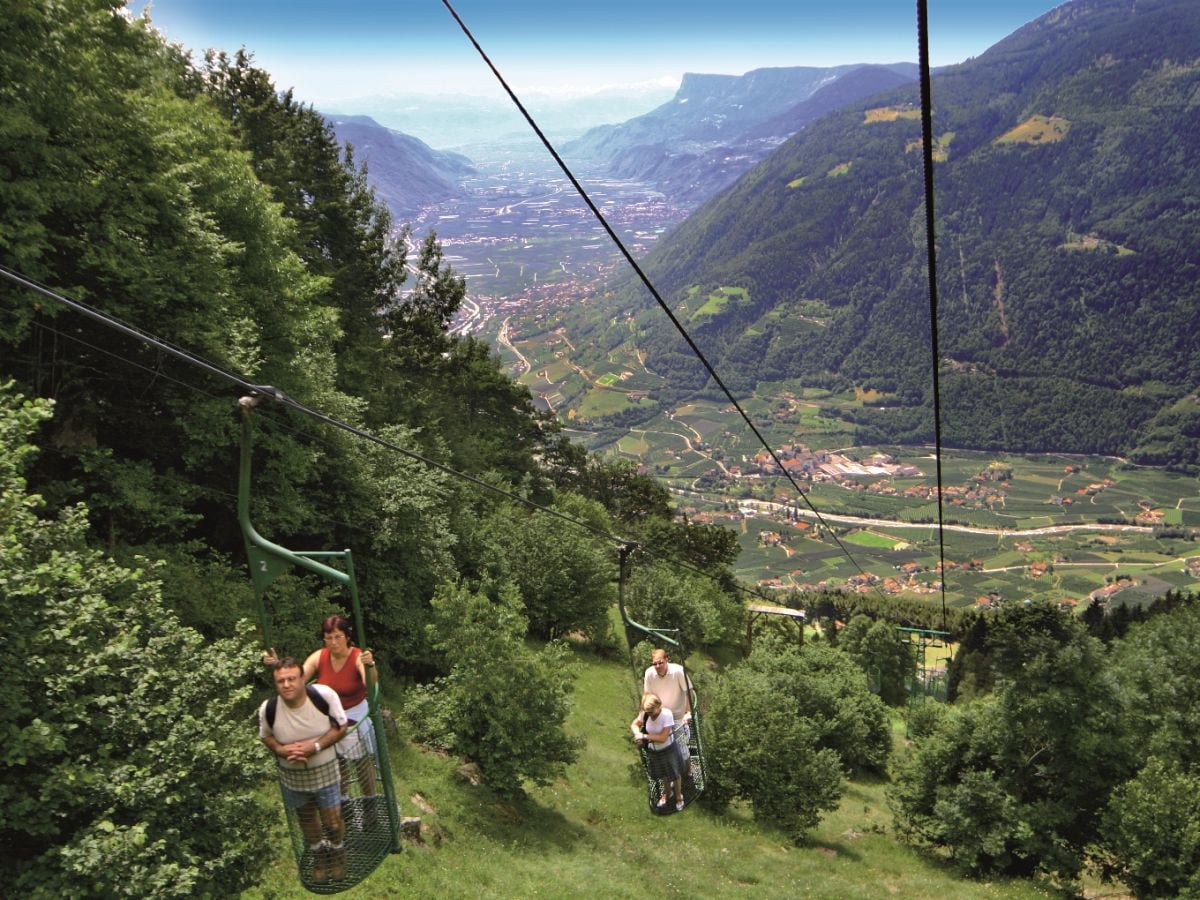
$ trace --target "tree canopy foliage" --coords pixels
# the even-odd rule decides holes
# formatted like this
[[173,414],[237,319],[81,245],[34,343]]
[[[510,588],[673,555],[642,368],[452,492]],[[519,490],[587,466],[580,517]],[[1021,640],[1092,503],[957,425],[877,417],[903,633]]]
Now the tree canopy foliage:
[[706,718],[712,774],[711,800],[719,805],[737,796],[752,802],[756,818],[775,824],[797,839],[817,823],[821,811],[835,808],[845,788],[844,775],[853,771],[885,769],[890,750],[890,729],[882,702],[868,690],[865,677],[846,656],[828,647],[809,645],[800,649],[769,639],[760,641],[748,659],[723,674],[714,687],[711,710]]
[[[15,4],[0,25],[0,261],[50,289],[377,436],[405,453],[370,444],[268,402],[255,413],[253,519],[260,532],[286,546],[354,548],[366,631],[384,668],[441,686],[469,717],[490,704],[485,720],[458,723],[453,746],[485,767],[490,782],[507,790],[554,775],[574,754],[573,740],[535,747],[531,710],[555,710],[560,728],[572,677],[560,647],[528,652],[522,638],[577,632],[603,644],[617,568],[608,530],[652,526],[692,559],[729,557],[730,545],[673,522],[664,490],[635,472],[595,460],[566,442],[481,340],[451,335],[448,327],[465,295],[465,281],[447,263],[435,233],[414,237],[378,203],[354,154],[315,109],[276,87],[247,51],[192,58],[115,0]],[[54,692],[37,728],[22,719],[8,746],[23,761],[5,788],[31,829],[19,842],[23,867],[57,853],[90,878],[99,864],[77,848],[74,826],[109,829],[93,834],[134,872],[137,845],[179,867],[180,888],[227,894],[252,873],[235,856],[259,857],[257,837],[225,834],[226,821],[258,822],[249,801],[177,787],[175,745],[208,725],[213,777],[244,790],[264,757],[242,715],[251,687],[242,619],[254,614],[233,498],[238,442],[237,395],[227,382],[6,281],[0,284],[0,374],[28,396],[52,399],[57,413],[26,439],[40,449],[24,461],[27,484],[64,523],[44,545],[61,544],[63,593],[89,597],[74,619],[53,607],[51,587],[25,587],[62,618],[71,658],[98,667],[76,674],[40,625],[9,646],[30,656],[36,677],[59,678],[78,709]],[[278,652],[301,657],[312,649],[317,622],[348,600],[309,577],[290,573],[274,583],[267,601]],[[53,804],[34,805],[41,785],[64,792],[73,751],[125,797],[106,814],[104,791],[80,792],[70,828],[49,819]],[[467,677],[451,644],[484,638],[495,660]],[[174,653],[198,662],[171,664],[188,680],[177,704],[160,684]],[[130,723],[119,706],[83,726],[78,719],[125,693],[144,720]],[[173,842],[202,801],[219,827]],[[142,674],[109,659],[147,643],[154,668]],[[585,527],[530,511],[501,493],[549,506]],[[148,746],[114,740],[105,729],[114,722]],[[152,754],[160,755],[166,775],[145,775]],[[175,813],[150,809],[151,787]],[[149,895],[159,890],[136,874],[128,880]],[[123,759],[140,775],[132,780],[114,767]],[[18,797],[18,775],[37,789]],[[205,710],[165,720],[185,705]]]
[[87,508],[81,504],[45,519],[42,498],[28,492],[21,471],[34,453],[28,442],[39,421],[50,416],[50,403],[24,400],[7,385],[0,387],[0,613],[9,627],[0,654],[6,672],[6,701],[0,714],[0,800],[6,811],[0,831],[8,875],[7,890],[20,895],[189,896],[237,893],[261,871],[266,850],[268,813],[252,793],[267,768],[251,728],[214,729],[213,722],[238,722],[248,717],[257,658],[246,635],[210,642],[180,623],[163,601],[148,560],[138,569],[125,568],[87,545]]
[[[604,637],[608,628],[607,616],[614,599],[613,583],[614,567],[613,557],[592,535],[577,528],[565,528],[562,520],[548,514],[505,504],[497,507],[484,522],[482,530],[493,549],[487,556],[492,562],[491,580],[512,583],[520,593],[531,634],[544,638],[560,637],[577,630],[596,641]],[[562,491],[556,499],[555,510],[606,531],[610,517],[597,502]]]
[[1200,604],[1193,602],[1178,606],[1133,627],[1113,648],[1112,665],[1124,735],[1142,764],[1135,775],[1112,792],[1100,828],[1100,861],[1105,871],[1133,887],[1141,897],[1200,896],[1200,816],[1195,801],[1200,783],[1200,642]]
[[[446,264],[433,233],[421,241],[408,291],[402,228],[397,228],[366,184],[366,174],[320,114],[274,86],[247,53],[213,54],[196,64],[117,2],[70,0],[54,8],[23,3],[6,18],[0,56],[0,136],[7,173],[0,190],[0,252],[4,261],[52,288],[129,322],[257,383],[268,384],[419,455],[510,487],[526,482],[543,503],[553,496],[535,461],[555,429],[534,413],[527,391],[507,378],[484,344],[445,332],[465,286]],[[95,518],[94,537],[122,559],[147,550],[172,561],[161,573],[165,595],[187,605],[188,620],[209,635],[227,632],[234,609],[226,602],[206,609],[186,599],[200,569],[210,583],[234,579],[243,550],[229,500],[237,431],[229,386],[7,283],[1,285],[5,371],[31,394],[55,398],[60,414],[46,426],[30,479],[53,509],[86,498]],[[363,598],[369,630],[396,648],[389,661],[431,663],[423,631],[435,585],[475,562],[463,559],[463,484],[428,466],[319,427],[286,410],[266,409],[257,418],[255,457],[256,525],[287,544],[364,548]],[[301,611],[282,585],[279,617]]]
[[838,638],[838,647],[852,658],[867,675],[872,688],[887,705],[894,706],[902,705],[907,696],[907,679],[913,672],[915,661],[910,658],[907,647],[897,639],[896,627],[888,621],[874,621],[864,615],[856,615],[850,620]]
[[686,571],[681,572],[665,563],[655,562],[634,567],[626,588],[626,607],[631,618],[648,627],[679,631],[679,638],[685,647],[694,648],[739,639],[744,625],[745,607],[728,593],[712,578]]
[[444,586],[433,601],[434,621],[429,627],[432,644],[449,658],[449,674],[408,693],[405,715],[416,736],[425,742],[454,750],[478,762],[489,784],[500,792],[517,792],[525,779],[544,785],[563,773],[565,765],[577,759],[580,740],[567,734],[565,727],[574,675],[564,644],[552,642],[535,651],[525,646],[526,625],[515,590],[501,590],[498,600],[458,587]]
[[978,618],[961,642],[954,664],[958,667],[957,701],[947,709],[927,703],[909,721],[912,748],[896,764],[890,795],[898,827],[910,841],[946,849],[963,868],[976,874],[1042,872],[1071,885],[1087,863],[1146,897],[1191,896],[1196,890],[1198,816],[1193,798],[1200,761],[1196,738],[1200,701],[1195,647],[1200,634],[1200,606],[1191,595],[1173,594],[1163,598],[1125,632],[1109,633],[1109,649],[1087,631],[1105,632],[1096,615],[1086,624],[1047,605],[1018,605]]
[[799,840],[818,823],[822,812],[835,809],[845,790],[844,777],[836,752],[818,746],[816,728],[809,722],[799,718],[776,695],[771,684],[747,670],[724,677],[715,691],[710,748],[712,785],[708,786],[708,801],[717,805],[736,796],[752,802],[755,818],[784,829],[794,840]]

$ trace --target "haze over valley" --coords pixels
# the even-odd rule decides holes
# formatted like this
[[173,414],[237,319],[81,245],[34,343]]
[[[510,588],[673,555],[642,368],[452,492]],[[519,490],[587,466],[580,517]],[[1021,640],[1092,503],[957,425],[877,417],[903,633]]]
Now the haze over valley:
[[[462,179],[463,195],[424,208],[411,221],[418,236],[435,229],[455,270],[467,279],[469,298],[485,310],[487,319],[498,309],[515,309],[520,315],[531,315],[545,303],[569,305],[593,295],[618,271],[619,251],[561,171],[540,145],[526,141],[472,147],[475,173]],[[585,170],[575,173],[587,183],[589,194],[634,256],[642,256],[665,231],[685,218],[687,209],[671,203],[662,193],[644,183],[598,175]],[[478,332],[485,324],[475,320],[458,322],[458,328]]]

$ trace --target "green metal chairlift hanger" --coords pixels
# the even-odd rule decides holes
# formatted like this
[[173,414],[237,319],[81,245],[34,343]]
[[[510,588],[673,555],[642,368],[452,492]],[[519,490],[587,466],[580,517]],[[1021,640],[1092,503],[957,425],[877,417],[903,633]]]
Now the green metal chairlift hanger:
[[[346,824],[344,876],[334,879],[318,879],[313,870],[321,865],[305,842],[297,812],[285,805],[291,839],[303,887],[314,893],[330,894],[346,890],[369,876],[389,853],[400,851],[400,827],[399,806],[390,769],[386,733],[379,705],[379,681],[368,689],[369,716],[374,728],[374,748],[364,758],[373,769],[371,773],[339,759],[343,792],[342,814]],[[360,647],[367,647],[351,551],[291,551],[262,537],[250,522],[252,434],[252,410],[261,397],[249,396],[238,401],[242,411],[238,501],[238,519],[246,544],[264,646],[273,646],[266,594],[274,581],[295,566],[314,573],[344,588],[350,596],[354,632]],[[344,570],[329,565],[327,561],[340,561]],[[384,797],[377,796],[378,784],[383,786]]]

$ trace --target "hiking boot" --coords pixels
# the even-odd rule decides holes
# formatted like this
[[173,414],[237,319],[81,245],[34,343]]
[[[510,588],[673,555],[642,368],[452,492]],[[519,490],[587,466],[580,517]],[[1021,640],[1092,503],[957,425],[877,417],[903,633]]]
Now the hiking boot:
[[345,877],[345,869],[346,857],[344,845],[340,845],[329,850],[329,876],[332,880],[337,881]]
[[326,883],[329,879],[329,852],[323,842],[322,845],[312,849],[312,862],[311,877],[313,882],[319,884]]

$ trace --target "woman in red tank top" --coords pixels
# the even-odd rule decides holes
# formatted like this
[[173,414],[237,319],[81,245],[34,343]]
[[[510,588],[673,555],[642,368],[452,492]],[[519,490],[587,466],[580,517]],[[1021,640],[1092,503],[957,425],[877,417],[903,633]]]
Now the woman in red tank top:
[[[348,646],[340,629],[325,635],[327,645],[316,652],[317,658],[316,679],[318,683],[333,688],[338,694],[346,711],[362,703],[366,698],[365,664],[359,665],[362,654],[358,647]],[[341,659],[334,656],[335,649],[342,649]]]

